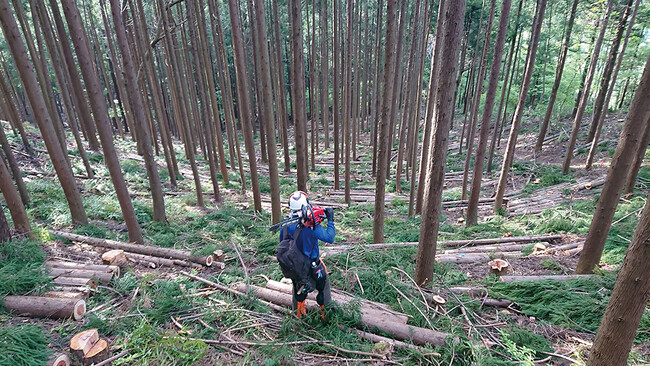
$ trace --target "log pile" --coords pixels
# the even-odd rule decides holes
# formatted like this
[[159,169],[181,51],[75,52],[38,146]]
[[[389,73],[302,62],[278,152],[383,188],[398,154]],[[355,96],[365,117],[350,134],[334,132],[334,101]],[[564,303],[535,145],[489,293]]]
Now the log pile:
[[[52,234],[59,236],[72,241],[115,250],[122,250],[127,259],[132,258],[139,261],[144,261],[158,265],[180,265],[188,267],[196,267],[194,264],[211,267],[214,263],[214,259],[212,254],[208,255],[193,255],[190,251],[152,246],[126,243],[110,240],[96,238],[80,235],[59,231],[51,231]],[[224,264],[220,261],[216,266],[223,268]]]
[[96,329],[89,329],[76,334],[70,341],[70,349],[72,353],[84,366],[97,364],[109,358],[109,348],[107,340],[99,337],[98,330]]
[[48,260],[43,264],[49,269],[50,275],[53,278],[52,283],[56,285],[52,291],[43,295],[47,297],[56,297],[72,299],[87,299],[89,295],[89,288],[94,288],[101,284],[105,285],[109,283],[113,277],[118,277],[120,273],[120,268],[116,266],[90,264],[58,260]]

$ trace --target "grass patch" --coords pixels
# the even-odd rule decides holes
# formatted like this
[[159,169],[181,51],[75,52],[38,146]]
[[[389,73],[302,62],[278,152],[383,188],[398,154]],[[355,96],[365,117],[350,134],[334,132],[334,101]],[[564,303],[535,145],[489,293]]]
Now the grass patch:
[[0,327],[0,365],[25,366],[39,366],[44,365],[50,353],[48,346],[49,341],[46,337],[41,327],[33,324],[26,324],[24,325],[7,325]]
[[6,295],[23,295],[50,282],[47,272],[42,265],[45,259],[45,255],[39,243],[34,241],[26,240],[0,243],[0,297]]

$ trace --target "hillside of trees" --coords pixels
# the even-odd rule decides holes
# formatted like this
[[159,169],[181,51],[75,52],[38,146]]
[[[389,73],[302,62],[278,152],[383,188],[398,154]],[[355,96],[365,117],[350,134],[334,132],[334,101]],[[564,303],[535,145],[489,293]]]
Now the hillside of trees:
[[[0,365],[341,365],[645,365],[650,363],[650,151],[650,9],[646,0],[267,0],[0,0]],[[313,293],[307,298],[307,316],[297,317],[292,309],[291,287],[276,259],[279,235],[268,229],[289,217],[288,197],[295,191],[305,192],[313,206],[335,209],[336,242],[319,246],[332,289],[332,301],[321,316]]]

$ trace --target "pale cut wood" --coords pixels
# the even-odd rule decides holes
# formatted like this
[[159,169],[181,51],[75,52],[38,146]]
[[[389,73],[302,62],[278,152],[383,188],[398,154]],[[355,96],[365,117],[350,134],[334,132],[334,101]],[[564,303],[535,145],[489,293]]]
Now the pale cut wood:
[[[170,259],[140,254],[135,253],[125,252],[127,259],[138,261],[143,261],[153,265],[152,268],[155,268],[159,266],[169,266],[167,267],[178,266],[187,267],[200,269],[205,268],[197,263],[176,259]],[[225,264],[221,262],[212,262],[212,266],[221,269],[225,268]]]
[[71,361],[70,357],[66,354],[57,354],[47,362],[47,366],[69,366],[71,365]]
[[129,263],[125,255],[123,250],[116,249],[105,252],[102,256],[102,261],[104,264],[117,266],[120,267],[124,267]]
[[[472,253],[480,253],[499,252],[520,251],[532,245],[534,245],[530,243],[516,244],[506,244],[502,244],[479,246],[459,248],[457,249],[444,250],[441,254],[449,254]],[[549,244],[547,242],[533,244],[536,245],[539,244],[546,246]]]
[[86,299],[89,295],[89,288],[84,286],[58,286],[53,288],[54,291],[63,292],[76,292],[83,293],[86,297]]
[[93,365],[105,360],[109,357],[109,349],[108,342],[102,338],[97,341],[93,346],[85,355],[82,359],[82,365],[87,366]]
[[[376,315],[389,318],[394,317],[396,321],[405,324],[407,323],[409,318],[408,315],[394,311],[389,311],[383,307],[380,306],[384,304],[378,304],[368,300],[351,297],[343,294],[337,293],[332,288],[332,300],[340,306],[343,306],[354,300],[360,300],[362,312],[376,313]],[[290,295],[293,290],[292,285],[272,280],[268,280],[265,286],[266,288],[284,293]],[[316,293],[315,291],[308,294],[308,299],[316,301]]]
[[78,278],[95,279],[99,280],[103,284],[108,284],[113,277],[113,272],[104,272],[91,270],[79,269],[54,268],[50,268],[50,275],[57,278]]
[[500,259],[495,259],[488,263],[488,264],[490,268],[490,273],[496,274],[498,276],[502,276],[506,274],[510,268],[510,266],[508,262],[504,260]]
[[594,275],[532,275],[530,276],[503,276],[499,279],[503,282],[512,282],[533,281],[550,280],[561,281],[565,281],[575,279],[579,279],[594,278]]
[[120,249],[131,252],[141,254],[164,258],[168,258],[186,260],[207,266],[212,265],[212,255],[200,256],[194,256],[189,251],[153,246],[149,246],[136,244],[124,243],[116,241],[96,238],[59,231],[51,230],[50,233],[72,241],[113,249]]
[[94,328],[80,332],[74,335],[70,341],[70,348],[73,353],[81,358],[85,357],[90,351],[99,339],[98,329]]
[[[432,345],[443,346],[447,345],[445,341],[451,335],[427,329],[411,326],[368,314],[362,314],[361,324],[370,329],[377,329],[391,335],[399,340],[409,340],[415,344],[424,345],[428,344]],[[291,296],[280,292],[256,286],[243,284],[239,284],[237,288],[240,292],[252,293],[256,296],[276,304],[289,307],[292,306],[292,301]],[[308,309],[318,309],[318,303],[308,299],[305,304]]]
[[44,293],[43,296],[46,297],[64,298],[69,299],[80,299],[84,300],[88,298],[88,293],[86,292],[78,292],[56,291],[49,291],[51,292]]
[[110,273],[114,273],[115,276],[119,277],[120,273],[120,268],[116,266],[105,265],[89,264],[73,262],[49,260],[45,262],[45,266],[52,268],[69,268],[91,270],[96,271],[100,271]]
[[444,254],[436,256],[436,261],[440,263],[456,263],[460,264],[465,263],[484,263],[489,262],[492,258],[497,257],[524,257],[523,253],[519,251],[514,251],[512,252],[496,252],[488,254],[486,253],[470,253]]
[[94,288],[98,285],[97,281],[89,278],[65,277],[57,277],[52,280],[54,284],[62,286],[71,286],[73,287],[86,286]]
[[3,300],[3,305],[5,310],[20,315],[26,315],[32,317],[44,318],[61,319],[73,318],[74,320],[78,320],[82,318],[86,310],[84,300],[30,296],[6,296]]

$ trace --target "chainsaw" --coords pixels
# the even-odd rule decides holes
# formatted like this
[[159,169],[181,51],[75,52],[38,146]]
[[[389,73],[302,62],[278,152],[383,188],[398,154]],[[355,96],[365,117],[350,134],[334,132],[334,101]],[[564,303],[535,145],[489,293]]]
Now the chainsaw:
[[286,226],[291,225],[295,223],[301,223],[305,227],[309,228],[313,228],[320,224],[326,216],[325,211],[322,207],[318,206],[310,206],[302,206],[301,215],[296,217],[290,217],[274,225],[269,228],[270,231],[277,231],[281,229]]

